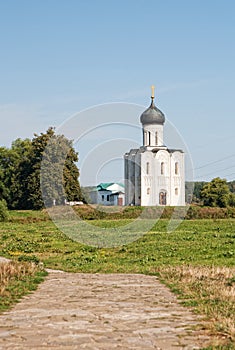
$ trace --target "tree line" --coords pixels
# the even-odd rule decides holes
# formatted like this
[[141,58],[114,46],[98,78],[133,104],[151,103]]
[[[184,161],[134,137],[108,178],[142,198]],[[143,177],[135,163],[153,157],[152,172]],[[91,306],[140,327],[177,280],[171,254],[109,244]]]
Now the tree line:
[[45,133],[35,134],[32,140],[28,139],[23,140],[19,138],[13,141],[10,148],[0,147],[0,200],[6,200],[9,209],[38,209],[55,204],[63,204],[67,201],[78,201],[82,200],[82,195],[80,185],[78,179],[79,175],[79,171],[76,165],[78,158],[78,154],[74,149],[72,145],[72,141],[67,139],[64,135],[56,135],[54,130],[51,126]]
[[188,195],[189,197],[190,189],[193,185],[194,189],[193,190],[193,195],[191,199],[190,197],[192,203],[212,207],[219,207],[224,208],[229,206],[234,207],[235,205],[235,181],[227,182],[226,179],[222,179],[217,177],[208,182],[193,182],[195,183],[186,182],[186,199]]
[[[54,128],[50,127],[45,133],[35,134],[32,139],[17,139],[13,141],[10,148],[0,147],[0,200],[6,201],[7,205],[9,209],[38,209],[55,204],[60,205],[65,203],[65,201],[79,201],[84,200],[84,195],[81,190],[79,182],[79,171],[76,163],[78,160],[78,154],[72,146],[72,141],[67,139],[64,135],[56,135]],[[222,207],[235,206],[235,181],[229,182],[218,177],[209,182],[186,182],[185,186],[186,190],[186,201],[206,206],[215,207]]]

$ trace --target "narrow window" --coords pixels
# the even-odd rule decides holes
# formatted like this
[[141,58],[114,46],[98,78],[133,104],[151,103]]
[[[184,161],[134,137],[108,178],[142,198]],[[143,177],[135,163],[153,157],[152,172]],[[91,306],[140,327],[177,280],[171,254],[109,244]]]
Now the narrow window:
[[164,173],[164,162],[161,162],[161,175],[165,174]]
[[144,145],[147,145],[147,132],[145,130],[144,135]]
[[178,188],[175,188],[175,194],[177,197],[178,193]]
[[151,145],[151,134],[152,133],[148,132],[148,145]]
[[158,134],[159,133],[155,132],[155,145],[158,145]]
[[150,193],[150,188],[147,188],[147,195],[151,194]]
[[107,201],[110,201],[110,195],[107,195]]
[[178,161],[177,163],[176,161],[175,166],[175,175],[178,175],[179,171]]
[[146,174],[149,175],[149,169],[150,171],[149,163],[148,161],[146,164]]

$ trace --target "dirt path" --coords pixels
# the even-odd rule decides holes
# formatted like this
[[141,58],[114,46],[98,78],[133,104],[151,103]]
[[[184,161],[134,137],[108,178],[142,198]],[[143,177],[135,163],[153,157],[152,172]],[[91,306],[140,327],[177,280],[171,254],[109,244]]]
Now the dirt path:
[[56,271],[51,271],[45,281],[39,287],[37,291],[27,296],[11,310],[0,315],[0,349],[5,350],[24,349],[51,349],[55,350],[60,349],[141,349],[199,349],[207,344],[208,338],[199,331],[192,331],[193,327],[200,323],[200,319],[185,308],[178,304],[175,296],[153,276],[126,274],[75,274]]

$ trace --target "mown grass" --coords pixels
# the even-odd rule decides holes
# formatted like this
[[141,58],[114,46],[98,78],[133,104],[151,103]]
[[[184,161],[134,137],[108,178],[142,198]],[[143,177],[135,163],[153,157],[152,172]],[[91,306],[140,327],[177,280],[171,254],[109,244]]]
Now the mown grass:
[[[185,264],[208,266],[234,266],[235,258],[235,219],[226,220],[205,220],[183,221],[179,227],[172,233],[167,233],[167,220],[159,220],[149,232],[133,243],[114,248],[98,248],[81,244],[70,239],[56,228],[52,221],[41,221],[28,223],[14,222],[1,223],[0,232],[0,254],[5,257],[16,258],[26,256],[32,259],[35,257],[44,263],[46,267],[63,269],[67,271],[100,272],[125,272],[146,273],[151,272],[152,267],[169,265],[174,266]],[[120,220],[115,222],[104,220],[93,220],[92,225],[114,226],[120,224]],[[128,222],[127,218],[124,223]]]
[[[220,219],[184,220],[178,228],[172,233],[167,232],[168,219],[161,219],[155,224],[150,231],[137,240],[129,244],[112,248],[99,248],[75,242],[59,231],[44,212],[12,212],[10,221],[1,224],[0,233],[0,255],[22,261],[43,262],[45,267],[74,272],[135,273],[153,274],[157,275],[179,295],[185,305],[193,307],[195,311],[205,315],[207,321],[206,326],[211,332],[218,337],[218,349],[232,349],[235,342],[234,326],[235,322],[235,312],[234,308],[235,300],[235,219]],[[116,219],[107,219],[88,220],[93,227],[101,226],[107,229],[132,222],[130,218]],[[131,213],[134,217],[134,208]]]

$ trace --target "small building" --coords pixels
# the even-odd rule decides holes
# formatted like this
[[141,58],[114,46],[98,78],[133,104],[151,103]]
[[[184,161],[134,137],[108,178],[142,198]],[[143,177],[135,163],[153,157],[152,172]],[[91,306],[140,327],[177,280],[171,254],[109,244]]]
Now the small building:
[[108,206],[123,206],[125,203],[125,196],[124,185],[119,183],[101,183],[95,187],[91,190],[89,194],[91,203],[94,204],[98,204]]
[[125,181],[125,205],[156,206],[185,206],[185,200],[184,152],[180,149],[169,149],[164,143],[164,131],[165,115],[154,105],[154,88],[152,88],[151,105],[140,115],[140,122],[142,123],[143,137],[143,145],[138,149],[132,149],[124,155]]

